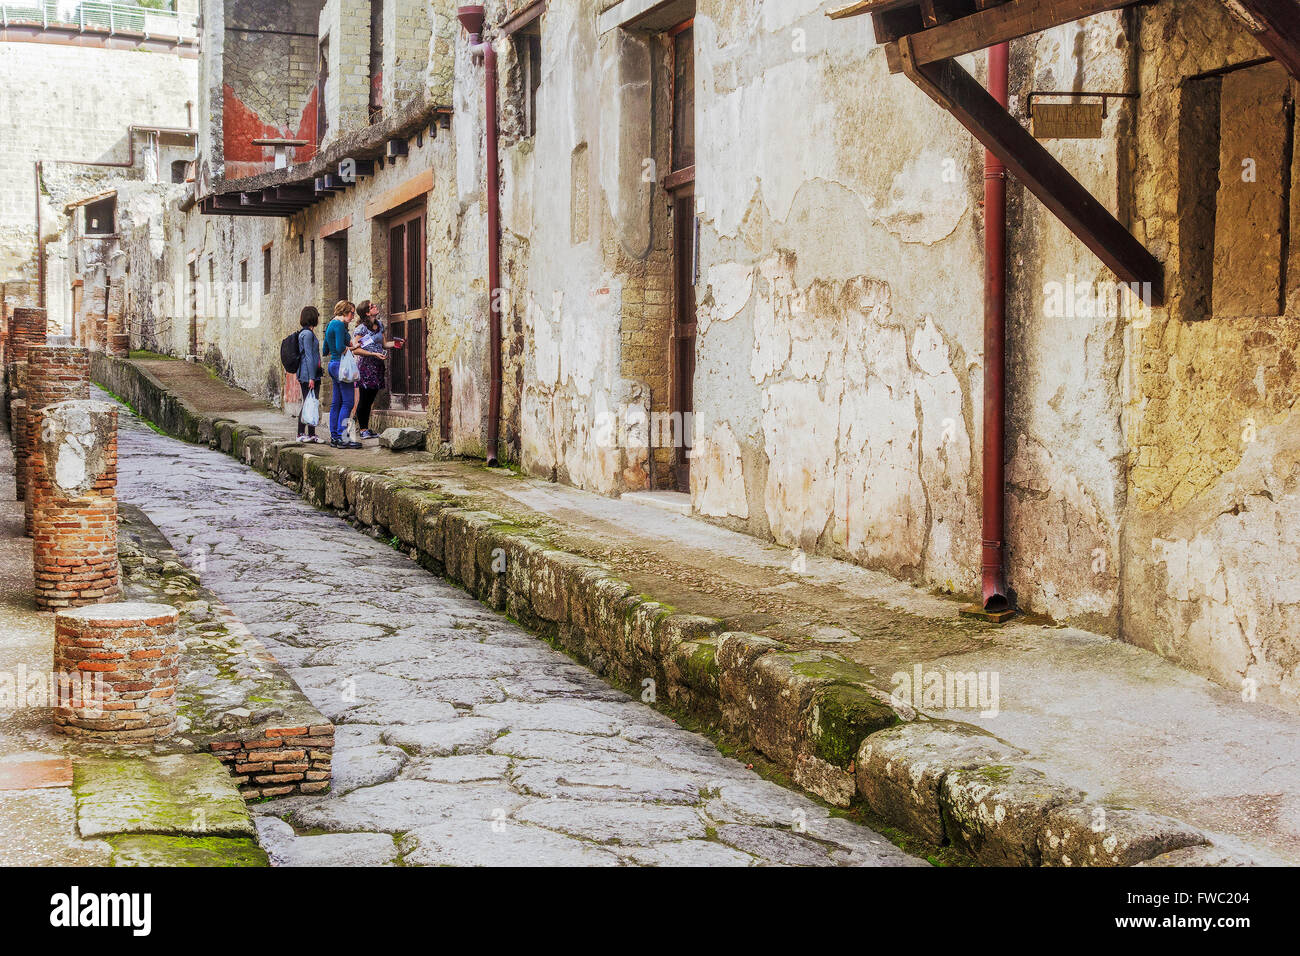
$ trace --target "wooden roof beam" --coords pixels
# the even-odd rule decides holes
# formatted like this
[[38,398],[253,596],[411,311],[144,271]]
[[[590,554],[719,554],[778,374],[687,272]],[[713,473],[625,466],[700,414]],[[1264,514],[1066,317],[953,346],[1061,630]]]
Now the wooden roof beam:
[[[1137,0],[1010,0],[1003,4],[978,10],[970,15],[911,33],[913,62],[922,65],[957,57],[1093,15],[1131,5]],[[896,39],[886,45],[886,55],[891,73],[903,72]],[[882,7],[881,14],[889,11]]]
[[1137,239],[953,58],[933,63],[919,63],[913,58],[912,46],[920,37],[904,37],[898,42],[904,74],[941,106],[950,112],[992,153],[1125,284],[1138,284],[1138,292],[1152,305],[1164,303],[1163,267]]
[[1292,0],[1223,0],[1229,11],[1247,28],[1266,51],[1283,65],[1293,77],[1300,79],[1300,7]]

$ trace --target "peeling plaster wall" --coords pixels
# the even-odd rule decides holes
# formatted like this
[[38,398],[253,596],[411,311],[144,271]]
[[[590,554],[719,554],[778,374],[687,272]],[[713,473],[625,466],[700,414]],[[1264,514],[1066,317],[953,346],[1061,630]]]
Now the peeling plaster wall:
[[[831,3],[701,0],[695,8],[696,195],[701,231],[692,505],[698,515],[794,547],[837,555],[952,591],[972,593],[978,576],[982,366],[982,151],[957,123],[902,77],[890,75],[865,18],[835,22],[824,16]],[[596,12],[607,27],[621,6],[550,2],[542,25],[543,72],[536,139],[513,147],[504,163],[505,227],[526,250],[526,268],[511,274],[512,302],[525,304],[521,456],[526,470],[611,495],[647,486],[647,453],[636,441],[609,442],[598,424],[614,412],[653,407],[663,387],[627,356],[644,328],[630,310],[657,295],[654,263],[667,252],[666,196],[641,180],[646,158],[662,156],[659,131],[667,122],[656,43],[633,29],[592,30]],[[1124,461],[1117,382],[1122,358],[1116,319],[1044,315],[1042,285],[1072,275],[1084,283],[1104,274],[1091,255],[1043,209],[1012,186],[1012,334],[1010,561],[1026,606],[1115,633],[1118,628],[1118,549]],[[1110,14],[1017,46],[1015,87],[1124,82],[1128,56],[1118,17]],[[1125,116],[1114,110],[1103,138],[1060,147],[1065,163],[1113,207],[1118,202],[1117,143]],[[572,207],[579,195],[595,205],[591,233],[574,242]],[[592,158],[594,176],[580,184],[572,161],[577,149]],[[1112,559],[1100,577],[1091,570],[1098,547]],[[970,56],[965,65],[982,76],[982,61]],[[666,333],[658,362],[668,364]]]

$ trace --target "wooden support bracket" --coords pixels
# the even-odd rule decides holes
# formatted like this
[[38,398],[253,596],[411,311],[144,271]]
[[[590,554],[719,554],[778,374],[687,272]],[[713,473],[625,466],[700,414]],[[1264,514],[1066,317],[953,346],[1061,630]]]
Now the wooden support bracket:
[[941,106],[950,112],[1106,265],[1124,284],[1138,284],[1137,292],[1152,305],[1161,305],[1164,297],[1162,264],[1099,202],[955,60],[949,59],[929,64],[919,64],[913,59],[912,36],[898,40],[904,74]]

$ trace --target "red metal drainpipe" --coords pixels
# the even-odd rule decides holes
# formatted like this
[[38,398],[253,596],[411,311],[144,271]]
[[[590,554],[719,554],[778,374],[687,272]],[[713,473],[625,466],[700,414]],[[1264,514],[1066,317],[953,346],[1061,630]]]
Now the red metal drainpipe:
[[[982,596],[984,610],[994,612],[1008,610],[1012,605],[1007,585],[1004,534],[1005,463],[1005,327],[1006,301],[1006,172],[1002,162],[986,150],[984,176],[985,258],[982,528]],[[1008,102],[1008,43],[1001,43],[990,48],[988,60],[988,91],[1004,108]]]
[[499,427],[502,392],[502,341],[501,316],[499,311],[500,259],[499,165],[497,115],[497,57],[491,42],[482,40],[485,16],[482,4],[458,7],[458,20],[469,35],[470,51],[474,56],[483,58],[485,77],[485,116],[488,253],[490,378],[486,460],[489,467],[498,465]]

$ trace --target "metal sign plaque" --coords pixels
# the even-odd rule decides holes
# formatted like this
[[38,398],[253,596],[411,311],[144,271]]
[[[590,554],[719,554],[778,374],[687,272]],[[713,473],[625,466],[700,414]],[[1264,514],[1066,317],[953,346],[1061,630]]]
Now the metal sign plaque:
[[1033,108],[1033,135],[1039,139],[1063,138],[1072,139],[1101,138],[1104,117],[1103,105],[1099,103],[1082,103],[1054,104],[1034,103]]

